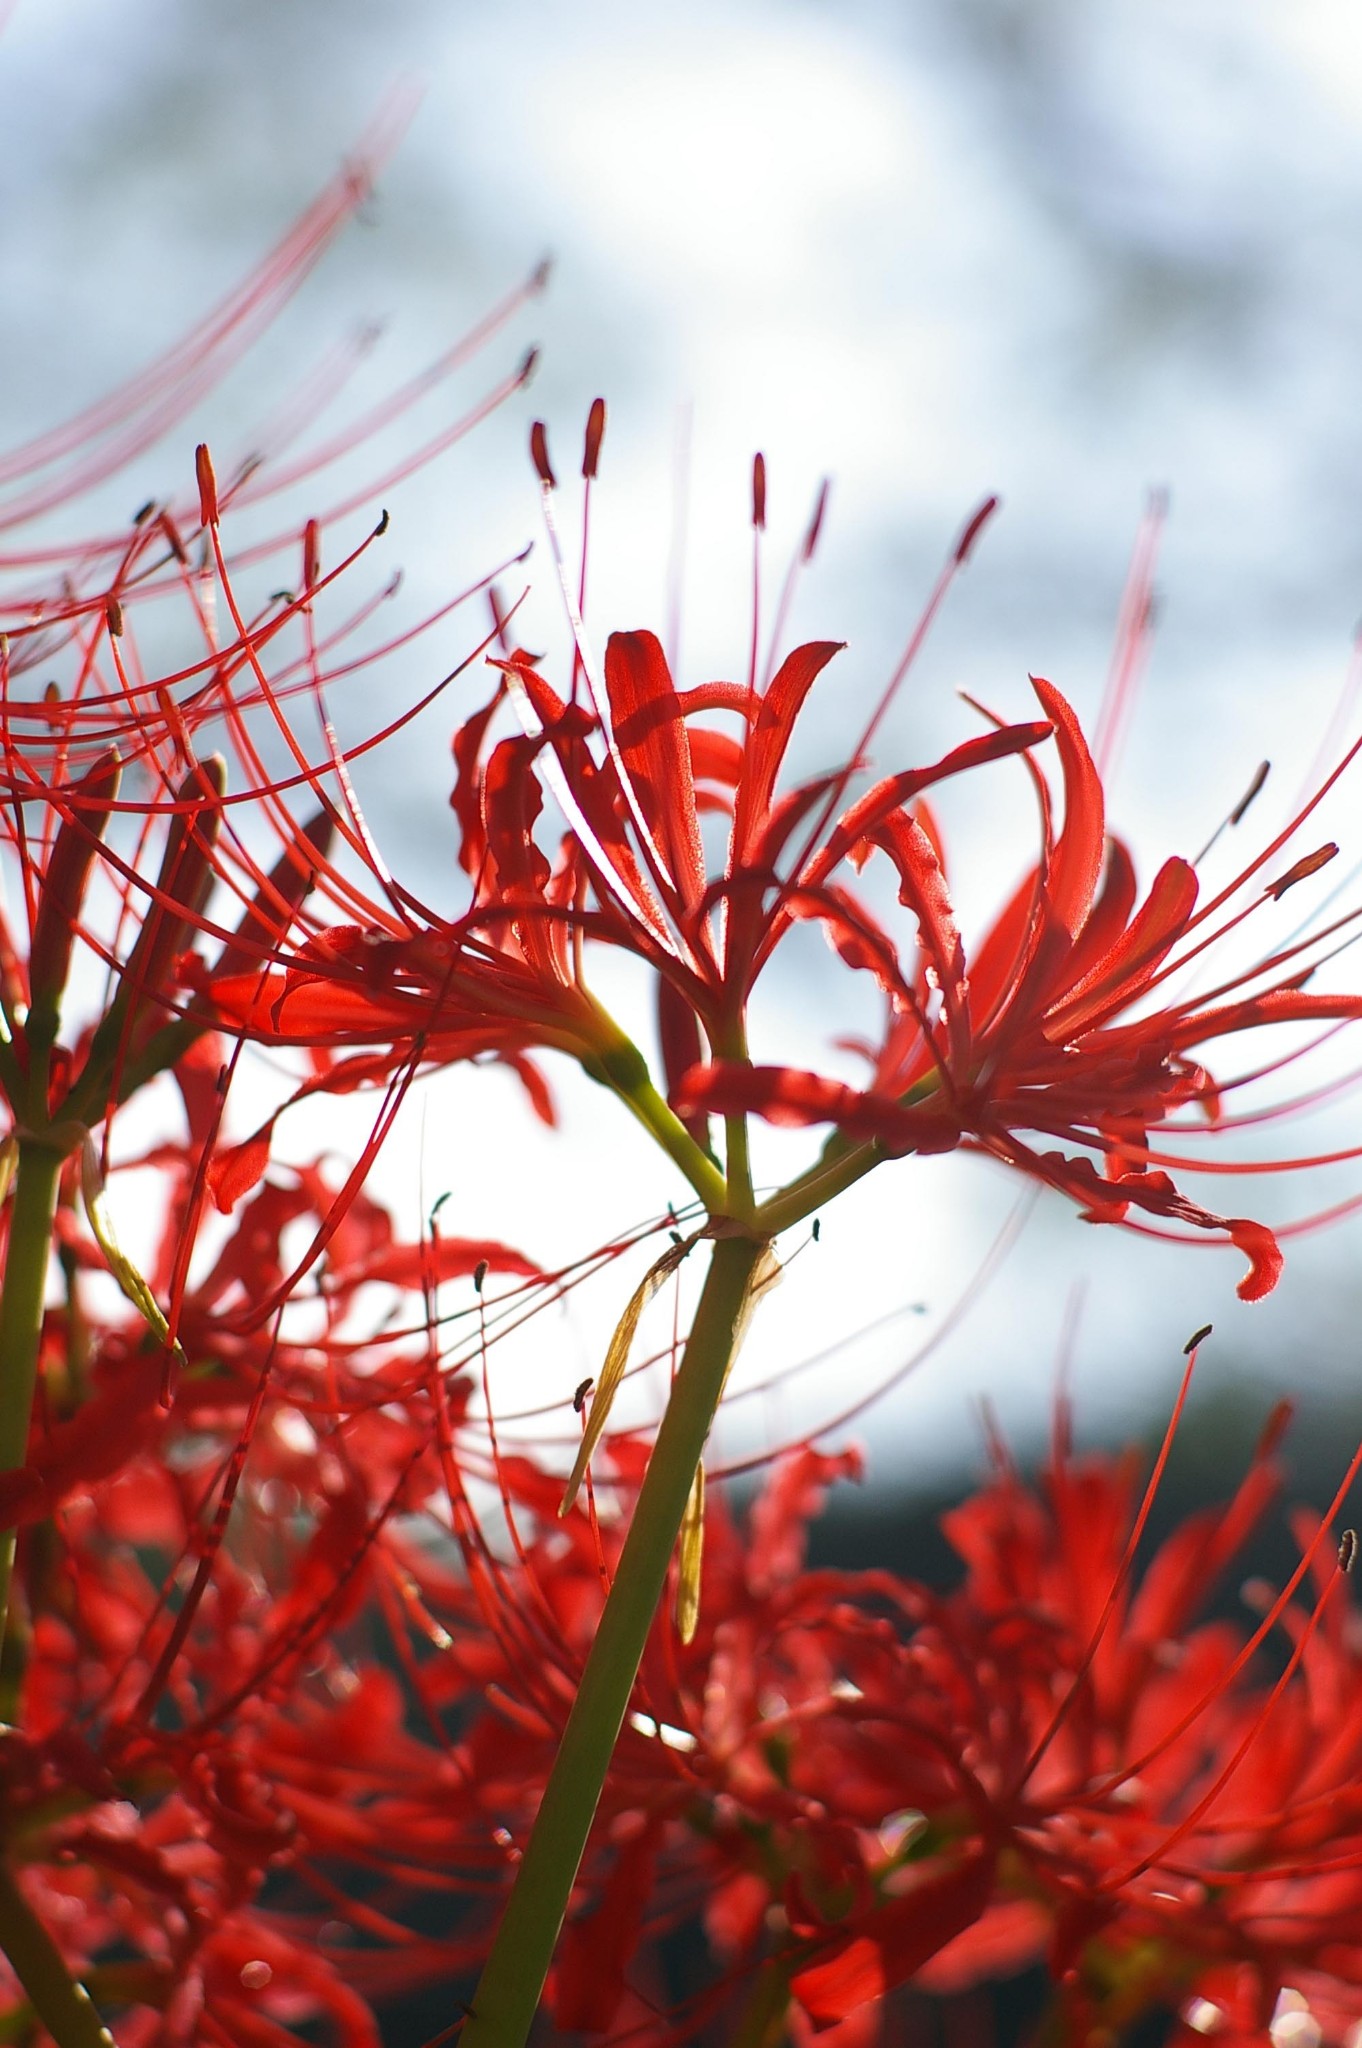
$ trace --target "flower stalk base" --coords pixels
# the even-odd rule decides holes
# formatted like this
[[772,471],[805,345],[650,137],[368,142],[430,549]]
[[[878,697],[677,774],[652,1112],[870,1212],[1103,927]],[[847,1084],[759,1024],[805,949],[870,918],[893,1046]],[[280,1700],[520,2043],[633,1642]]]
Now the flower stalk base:
[[53,1940],[20,1891],[11,1871],[0,1861],[0,1943],[38,2019],[61,2048],[114,2048],[114,2042],[84,1987],[72,1979]]
[[[13,1471],[25,1465],[35,1387],[44,1295],[62,1161],[58,1150],[30,1143],[20,1146],[0,1304],[0,1472]],[[17,1532],[13,1528],[0,1532],[0,1650],[4,1645]]]
[[764,1243],[734,1236],[716,1241],[694,1321],[651,1458],[616,1573],[515,1884],[460,2038],[462,2048],[522,2048],[532,2025],[594,1814],[664,1585],[694,1478],[741,1330]]

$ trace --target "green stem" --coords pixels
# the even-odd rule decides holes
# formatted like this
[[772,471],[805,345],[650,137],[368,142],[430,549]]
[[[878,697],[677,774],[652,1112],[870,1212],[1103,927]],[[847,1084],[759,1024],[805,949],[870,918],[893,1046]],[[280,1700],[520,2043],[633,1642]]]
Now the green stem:
[[787,2039],[787,2019],[790,2002],[789,1976],[786,1967],[770,1960],[760,1972],[747,2006],[740,2018],[728,2048],[776,2048]]
[[867,1174],[887,1156],[875,1140],[854,1146],[840,1155],[825,1159],[757,1207],[753,1220],[755,1228],[772,1237],[800,1222]]
[[60,2048],[114,2048],[113,2040],[84,1987],[73,1981],[49,1933],[34,1913],[7,1866],[0,1862],[0,1943],[37,2015]]
[[522,2048],[531,2027],[574,1881],[668,1570],[694,1476],[736,1344],[751,1283],[764,1245],[737,1237],[717,1240],[694,1321],[611,1587],[531,1836],[460,2040],[460,2048]]
[[698,1146],[652,1082],[631,1077],[627,1085],[613,1082],[623,1101],[685,1176],[711,1215],[729,1213],[729,1184],[719,1169]]
[[[751,1219],[754,1207],[748,1124],[745,1112],[725,1117],[725,1170],[730,1212],[745,1219]],[[734,1064],[749,1065],[749,1054],[744,1020],[740,1015],[728,1029],[717,1037],[714,1049],[716,1058]]]
[[[26,1460],[42,1323],[43,1302],[63,1155],[58,1149],[29,1140],[20,1144],[0,1304],[0,1472],[21,1468]],[[112,2040],[85,1988],[72,1979],[53,1940],[24,1897],[7,1866],[0,1861],[0,1945],[44,2025],[61,2048],[112,2048]],[[17,1533],[13,1528],[0,1532],[0,1650],[4,1645]]]
[[[26,1462],[42,1322],[43,1302],[62,1160],[60,1151],[21,1139],[0,1304],[0,1472],[14,1471]],[[0,1651],[4,1643],[17,1532],[13,1528],[0,1532]]]

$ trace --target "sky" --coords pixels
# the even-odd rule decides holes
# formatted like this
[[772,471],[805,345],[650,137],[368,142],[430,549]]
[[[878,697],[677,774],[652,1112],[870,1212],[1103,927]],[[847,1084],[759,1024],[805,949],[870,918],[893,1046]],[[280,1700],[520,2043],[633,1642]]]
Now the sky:
[[[391,92],[417,91],[420,105],[373,199],[248,366],[111,496],[120,509],[185,484],[195,438],[230,444],[331,343],[374,321],[383,333],[356,376],[355,403],[429,359],[549,253],[553,282],[457,389],[470,398],[532,341],[543,349],[535,383],[395,505],[393,543],[415,605],[537,540],[526,621],[550,645],[561,630],[524,441],[534,415],[569,452],[598,391],[611,407],[590,564],[596,626],[663,625],[672,602],[679,441],[691,449],[679,639],[684,680],[739,670],[749,631],[748,474],[757,447],[771,469],[768,587],[776,586],[822,475],[832,477],[831,515],[790,632],[849,642],[807,733],[810,760],[835,749],[849,711],[887,677],[952,536],[986,493],[1004,504],[880,738],[882,759],[924,758],[965,733],[960,688],[1023,716],[1028,671],[1050,675],[1091,720],[1099,704],[1128,556],[1149,490],[1169,490],[1156,645],[1113,788],[1113,814],[1148,877],[1165,851],[1195,851],[1266,756],[1284,793],[1303,777],[1339,700],[1362,596],[1362,57],[1346,5],[1238,0],[905,0],[905,5],[508,0],[483,8],[414,0],[248,0],[209,10],[185,0],[17,0],[0,43],[7,115],[0,160],[1,446],[62,417],[162,346],[242,273],[330,173]],[[1209,1319],[1224,1333],[1206,1373],[1343,1382],[1356,1315],[1354,1230],[1297,1242],[1279,1295],[1252,1313],[1234,1301],[1235,1257],[1130,1246],[1043,1203],[971,1323],[877,1412],[884,1459],[907,1470],[961,1452],[984,1390],[1019,1431],[1044,1417],[1061,1355],[1094,1418],[1156,1413],[1174,1385],[1183,1337]],[[770,1307],[752,1378],[886,1314],[899,1318],[833,1371],[814,1369],[731,1424],[735,1453],[881,1379],[969,1286],[1017,1195],[993,1170],[958,1159],[899,1166],[833,1213]],[[394,1171],[414,1192],[456,1182],[467,1228],[557,1255],[589,1201],[617,1224],[659,1204],[655,1175],[631,1130],[599,1140],[600,1102],[565,1089],[566,1138],[501,1142],[512,1084],[462,1073],[434,1092]],[[366,804],[393,862],[436,878],[446,856],[447,739],[426,734],[365,787]],[[984,917],[1027,857],[1026,816],[988,798],[949,817],[965,914]],[[772,987],[770,1029],[799,1045],[813,959]],[[1263,1197],[1275,1217],[1301,1212],[1303,1195],[1288,1186]]]

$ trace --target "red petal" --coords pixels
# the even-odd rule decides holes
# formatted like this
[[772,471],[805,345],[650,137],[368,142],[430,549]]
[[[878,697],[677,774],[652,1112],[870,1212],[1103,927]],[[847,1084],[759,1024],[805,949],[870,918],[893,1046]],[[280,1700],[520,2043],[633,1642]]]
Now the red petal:
[[876,831],[875,838],[893,861],[900,878],[899,901],[913,912],[919,927],[919,943],[939,987],[950,1032],[952,1057],[963,1073],[969,1061],[969,1039],[964,950],[944,876],[935,849],[921,826],[904,812],[896,812]]
[[522,1254],[498,1242],[441,1237],[432,1242],[386,1245],[366,1258],[332,1274],[336,1285],[352,1286],[364,1282],[384,1282],[401,1287],[414,1288],[474,1274],[479,1267],[527,1278],[539,1278],[543,1270]]
[[660,845],[683,907],[693,910],[705,891],[705,869],[692,779],[690,753],[682,711],[660,642],[650,631],[611,634],[605,653],[605,675],[616,741],[645,819]]
[[1130,1002],[1161,963],[1186,926],[1198,894],[1197,875],[1187,862],[1175,857],[1165,863],[1129,928],[1082,984],[1071,984],[1070,997],[1047,1015],[1044,1030],[1052,1042],[1060,1042],[1091,1026],[1112,1010]]
[[1032,951],[1034,926],[1039,903],[1039,878],[1035,869],[1023,879],[994,922],[971,959],[969,976],[971,1023],[976,1038],[997,1020],[1000,1005],[1017,991]]
[[1086,982],[1124,933],[1136,906],[1137,890],[1134,866],[1128,851],[1122,842],[1113,838],[1107,841],[1106,863],[1100,892],[1089,916],[1071,951],[1068,963],[1069,987],[1075,990]]
[[513,1069],[525,1090],[532,1109],[541,1122],[551,1128],[556,1127],[557,1119],[554,1098],[547,1082],[534,1061],[524,1054],[507,1050],[499,1055],[505,1064]]
[[693,779],[720,783],[730,788],[736,787],[742,774],[744,757],[741,744],[729,734],[716,731],[706,727],[689,727],[687,734]]
[[828,1487],[841,1478],[861,1479],[864,1460],[857,1448],[829,1455],[805,1446],[780,1463],[752,1507],[745,1569],[748,1584],[759,1596],[796,1579],[804,1564],[809,1523],[820,1513]]
[[1032,685],[1053,727],[1060,754],[1065,792],[1065,822],[1047,864],[1047,885],[1052,910],[1072,937],[1078,934],[1090,913],[1103,858],[1105,839],[1103,789],[1075,713],[1060,693],[1044,678],[1031,677]]
[[738,791],[734,830],[735,865],[749,861],[756,837],[765,826],[778,773],[800,708],[813,682],[844,643],[814,642],[798,647],[786,658],[760,701],[754,725],[747,739],[745,767]]
[[550,875],[549,863],[534,840],[534,828],[543,807],[543,795],[532,765],[541,742],[517,736],[499,742],[488,759],[482,795],[487,850],[495,863],[499,883],[513,901],[541,897]]
[[989,1902],[993,1875],[992,1859],[976,1853],[943,1871],[928,1875],[910,1892],[864,1916],[856,1933],[843,1940],[828,1957],[793,1974],[792,1992],[816,2025],[840,2021],[850,2011],[900,1984],[979,1917]]
[[843,815],[819,853],[815,854],[801,880],[812,885],[823,880],[859,841],[871,836],[884,820],[927,788],[944,779],[1022,751],[1049,737],[1051,727],[1038,721],[1000,728],[965,742],[926,768],[905,771],[881,781]]
[[1236,1292],[1245,1301],[1257,1301],[1274,1289],[1284,1264],[1284,1258],[1274,1234],[1265,1226],[1248,1219],[1227,1219],[1227,1225],[1232,1241],[1250,1259],[1250,1271],[1239,1281]]
[[888,1097],[867,1093],[800,1069],[718,1064],[694,1069],[683,1078],[675,1094],[678,1114],[702,1110],[721,1115],[755,1113],[778,1125],[802,1126],[829,1121],[859,1140],[878,1140],[891,1155],[948,1150],[960,1141],[959,1124],[940,1112],[905,1107]]
[[260,1181],[268,1166],[273,1125],[272,1121],[242,1144],[215,1155],[207,1170],[207,1185],[217,1207],[225,1215]]
[[455,785],[449,801],[461,828],[459,863],[470,876],[476,877],[481,868],[486,846],[482,823],[482,775],[479,758],[488,727],[503,698],[504,687],[499,678],[497,689],[490,701],[465,721],[453,738],[453,752],[456,769]]
[[624,1989],[624,1974],[640,1938],[645,1908],[649,1899],[657,1839],[652,1828],[644,1828],[621,1848],[594,1912],[568,1922],[558,1948],[553,1977],[553,2015],[559,2029],[602,2032],[610,2027]]
[[[1180,1020],[1160,1026],[1159,1036],[1170,1050],[1182,1050],[1234,1032],[1273,1023],[1339,1020],[1362,1016],[1362,996],[1334,995],[1312,995],[1300,989],[1281,988],[1202,1011],[1192,1010]],[[1129,1028],[1138,1034],[1143,1027],[1138,1023]]]

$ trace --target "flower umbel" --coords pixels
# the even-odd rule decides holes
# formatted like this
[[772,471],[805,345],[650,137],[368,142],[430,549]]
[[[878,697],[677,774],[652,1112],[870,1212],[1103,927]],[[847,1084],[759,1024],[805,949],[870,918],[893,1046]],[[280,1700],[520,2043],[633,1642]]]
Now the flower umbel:
[[[1360,999],[1306,987],[1345,917],[1310,939],[1285,941],[1201,994],[1177,985],[1250,915],[1260,918],[1337,852],[1331,843],[1291,860],[1288,846],[1355,755],[1353,748],[1287,826],[1206,901],[1191,861],[1167,858],[1141,901],[1129,850],[1107,830],[1103,784],[1074,710],[1050,681],[1032,679],[1040,718],[988,725],[934,762],[870,781],[867,749],[945,593],[978,536],[990,503],[954,547],[898,670],[841,767],[786,788],[780,774],[805,699],[839,647],[811,642],[739,680],[678,689],[655,634],[613,632],[598,670],[572,597],[576,649],[568,689],[556,692],[536,658],[513,648],[495,662],[505,681],[456,736],[454,807],[473,901],[457,918],[437,919],[408,900],[394,921],[327,931],[243,1005],[244,984],[215,983],[214,995],[238,1025],[282,1041],[417,1044],[433,1060],[484,1051],[568,1050],[645,1117],[710,1208],[769,1235],[800,1219],[883,1159],[969,1146],[1067,1194],[1091,1221],[1144,1220],[1226,1234],[1251,1260],[1239,1292],[1255,1300],[1274,1285],[1281,1257],[1268,1227],[1195,1201],[1174,1176],[1201,1163],[1170,1140],[1213,1141],[1234,1077],[1215,1079],[1202,1056],[1241,1033],[1352,1019]],[[819,924],[845,966],[878,982],[885,1016],[864,1087],[756,1058],[748,1040],[748,1004],[756,982],[791,929]],[[1012,756],[1023,757],[1038,801],[1042,853],[979,942],[967,944],[954,911],[933,795],[942,785]],[[624,1034],[603,1015],[585,980],[589,945],[629,951],[655,970],[667,1100],[691,1142],[667,1118]],[[835,1128],[818,1162],[759,1202],[749,1181],[747,1117]],[[873,859],[890,863],[907,929],[886,930],[856,878]],[[716,812],[728,822],[725,859],[708,859],[701,818]],[[568,827],[555,855],[541,845],[546,794]],[[593,408],[585,488],[594,482],[602,419]],[[546,505],[555,491],[541,430],[536,433]],[[497,738],[502,701],[516,713],[519,731]],[[1061,790],[1052,792],[1044,763],[1053,743]],[[824,512],[821,500],[802,553],[811,555]],[[724,1145],[714,1145],[709,1117],[724,1119]]]

